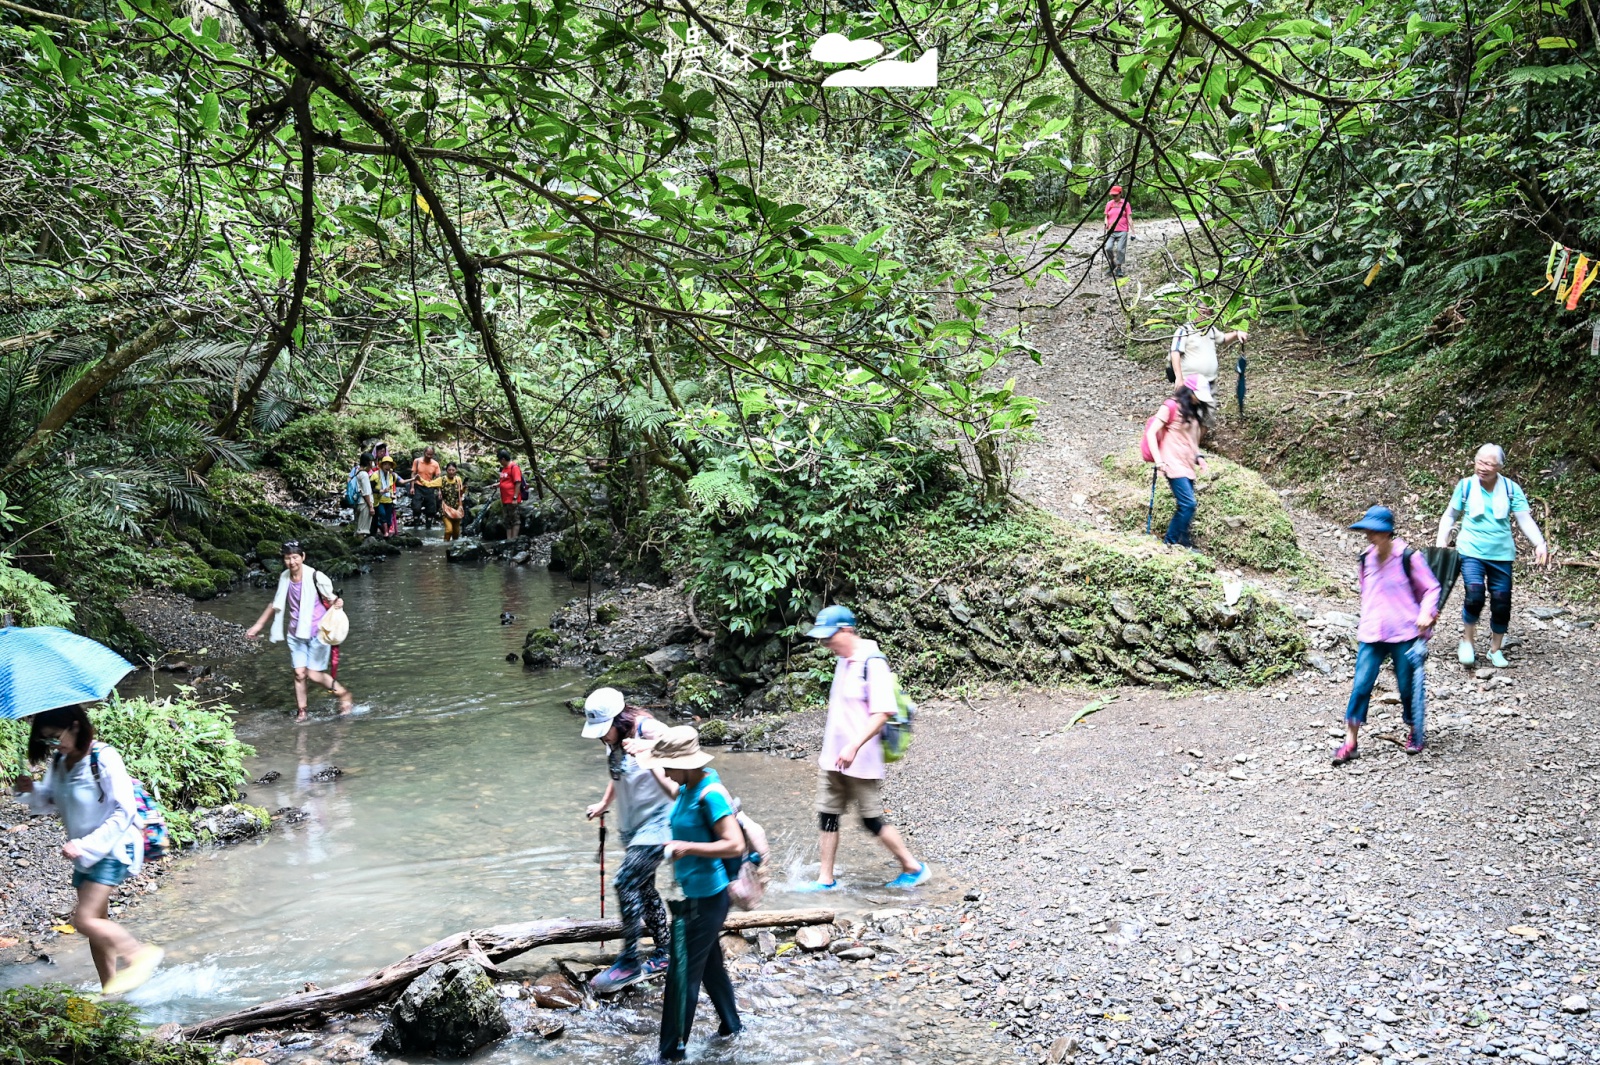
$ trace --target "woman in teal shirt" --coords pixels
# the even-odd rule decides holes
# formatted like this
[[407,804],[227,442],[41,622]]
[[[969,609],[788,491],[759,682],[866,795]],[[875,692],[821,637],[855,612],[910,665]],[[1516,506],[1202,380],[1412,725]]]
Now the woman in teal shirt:
[[660,769],[680,787],[670,815],[672,840],[664,848],[664,859],[674,862],[674,872],[685,899],[669,904],[674,913],[672,958],[668,969],[659,1046],[660,1061],[683,1061],[702,983],[720,1018],[719,1036],[736,1035],[742,1028],[733,987],[725,967],[719,938],[730,907],[725,859],[740,860],[747,849],[731,800],[715,771],[707,768],[713,757],[700,749],[697,730],[687,725],[669,729],[653,742],[631,740],[628,746],[643,769]]
[[1438,527],[1437,547],[1448,547],[1450,532],[1459,519],[1460,529],[1457,539],[1464,590],[1462,614],[1464,629],[1457,660],[1468,667],[1476,663],[1474,644],[1477,626],[1487,597],[1491,619],[1490,665],[1503,669],[1509,664],[1502,649],[1511,614],[1512,566],[1516,552],[1511,526],[1514,520],[1535,549],[1535,563],[1542,566],[1548,562],[1548,547],[1532,516],[1523,489],[1501,473],[1506,457],[1498,444],[1484,444],[1475,455],[1475,475],[1459,481]]

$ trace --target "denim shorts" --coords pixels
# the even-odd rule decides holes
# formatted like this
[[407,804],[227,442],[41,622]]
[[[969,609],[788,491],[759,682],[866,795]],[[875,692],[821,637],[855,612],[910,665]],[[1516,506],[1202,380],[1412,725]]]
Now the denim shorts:
[[88,871],[82,871],[75,868],[72,875],[72,887],[77,888],[87,881],[113,887],[120,885],[127,879],[130,873],[131,865],[109,856],[95,863]]
[[287,637],[292,663],[295,668],[303,668],[318,672],[327,672],[330,667],[332,647],[314,635],[311,639],[302,640],[292,636]]

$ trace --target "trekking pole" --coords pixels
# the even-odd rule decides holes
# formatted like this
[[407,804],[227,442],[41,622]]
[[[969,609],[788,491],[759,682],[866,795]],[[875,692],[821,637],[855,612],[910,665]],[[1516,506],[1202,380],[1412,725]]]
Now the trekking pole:
[[1146,531],[1147,535],[1152,535],[1153,515],[1153,507],[1156,491],[1157,480],[1159,473],[1159,467],[1153,467],[1150,500],[1147,515],[1147,524]]
[[[597,860],[599,864],[599,899],[600,917],[603,921],[605,917],[605,847],[607,832],[605,821],[605,813],[601,813],[599,819]],[[604,949],[604,940],[601,945]]]

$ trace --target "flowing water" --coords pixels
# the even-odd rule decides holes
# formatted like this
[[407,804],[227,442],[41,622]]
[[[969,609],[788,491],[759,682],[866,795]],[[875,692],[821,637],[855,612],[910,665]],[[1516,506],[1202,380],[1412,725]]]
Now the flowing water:
[[[297,807],[308,816],[298,824],[281,823],[261,841],[184,856],[128,920],[133,933],[167,948],[167,964],[133,999],[152,1023],[193,1021],[296,991],[309,981],[324,986],[365,974],[460,929],[541,918],[598,915],[597,825],[583,820],[583,808],[600,797],[606,780],[602,746],[579,737],[580,720],[564,704],[587,691],[588,678],[577,669],[530,673],[505,657],[521,650],[522,636],[578,590],[561,577],[530,567],[449,565],[435,548],[395,558],[342,588],[352,625],[338,674],[356,696],[357,713],[336,718],[332,697],[313,687],[311,721],[296,725],[288,652],[279,644],[218,667],[241,688],[233,696],[240,735],[258,751],[248,764],[251,780],[276,771],[273,783],[247,785],[249,802],[269,808]],[[737,1047],[703,1052],[718,1061],[839,1061],[892,1036],[892,1011],[826,1001],[804,1020],[781,1009],[756,1011]],[[772,836],[777,867],[796,873],[813,846],[811,763],[766,755],[720,753],[715,765]],[[524,1061],[647,1061],[656,1022],[642,1007],[586,1013],[564,1039],[512,1038],[476,1059],[503,1065]],[[83,941],[64,937],[57,967],[9,974],[12,979],[53,979],[92,987],[92,968]],[[249,624],[269,600],[269,590],[244,588],[209,606],[223,617]],[[859,879],[888,868],[880,853],[860,851]],[[781,908],[809,903],[777,887],[767,905]],[[848,1025],[817,1025],[833,1008],[853,1011]],[[622,856],[613,833],[606,860],[613,871]],[[703,1002],[699,1032],[716,1026]],[[664,869],[657,879],[665,892],[672,878]],[[856,894],[857,907],[879,901]],[[615,915],[608,881],[607,914]]]

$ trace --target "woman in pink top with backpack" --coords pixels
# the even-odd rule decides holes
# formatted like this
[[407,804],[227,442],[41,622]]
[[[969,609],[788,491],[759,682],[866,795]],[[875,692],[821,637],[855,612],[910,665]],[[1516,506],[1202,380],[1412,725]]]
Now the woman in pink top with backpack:
[[1166,530],[1164,543],[1193,549],[1190,528],[1197,509],[1195,482],[1206,466],[1199,449],[1205,414],[1213,399],[1208,380],[1191,374],[1177,388],[1174,393],[1147,422],[1141,452],[1145,460],[1154,463],[1157,471],[1166,477],[1175,502],[1175,512]]
[[1361,555],[1359,577],[1361,616],[1357,631],[1358,651],[1351,694],[1346,713],[1347,741],[1336,752],[1332,762],[1340,766],[1357,757],[1358,729],[1366,723],[1369,701],[1384,659],[1393,660],[1404,720],[1410,729],[1405,749],[1408,754],[1419,754],[1424,746],[1426,644],[1439,614],[1441,586],[1421,552],[1411,550],[1403,539],[1394,536],[1394,516],[1387,507],[1375,506],[1349,528],[1364,532],[1370,545]]

